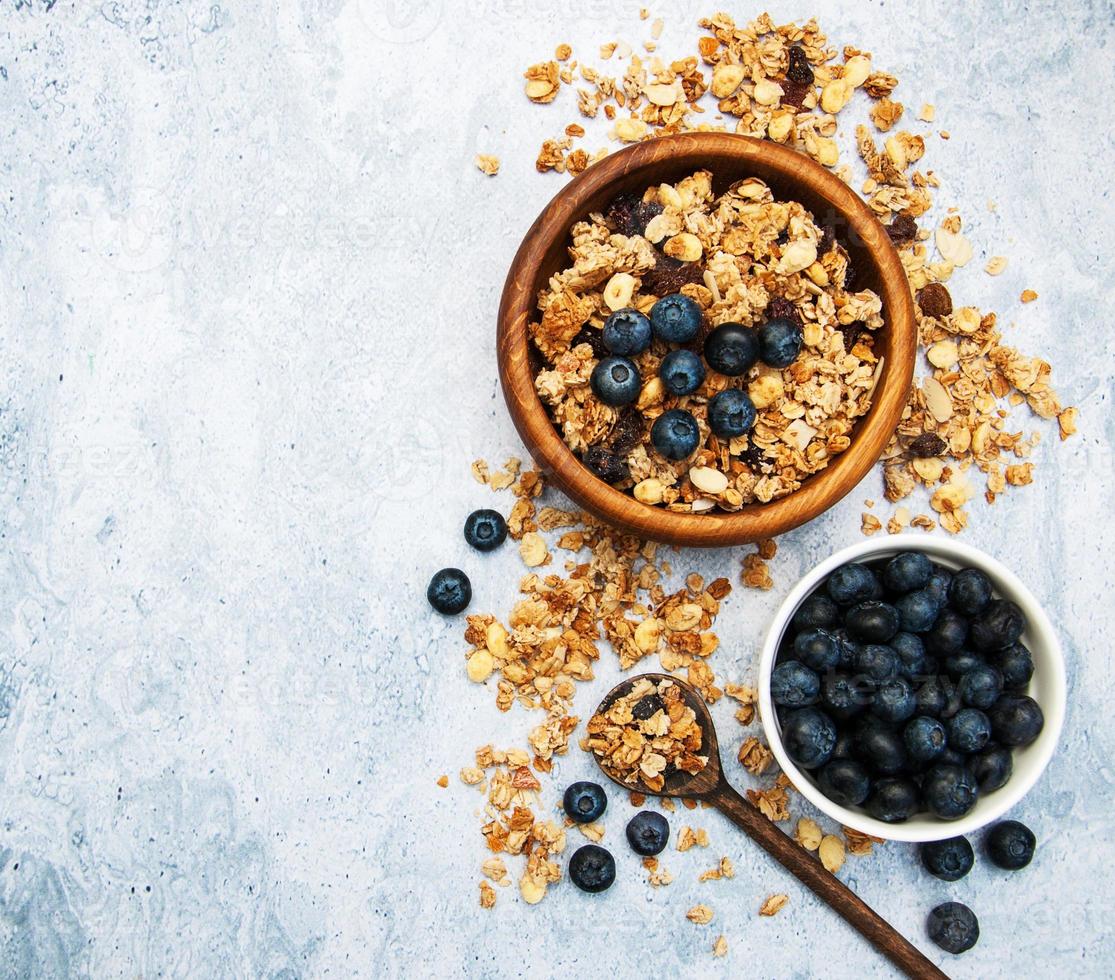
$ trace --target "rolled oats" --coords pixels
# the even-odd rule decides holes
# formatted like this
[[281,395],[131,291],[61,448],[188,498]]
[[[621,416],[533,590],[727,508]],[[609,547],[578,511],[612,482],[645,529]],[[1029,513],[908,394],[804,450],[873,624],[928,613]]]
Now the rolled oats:
[[707,925],[714,919],[714,912],[709,906],[702,904],[698,904],[689,909],[686,914],[686,918],[690,921],[699,925]]
[[785,894],[774,894],[767,897],[760,908],[758,913],[762,916],[769,917],[776,915],[789,901],[789,896]]
[[713,947],[712,954],[714,957],[721,958],[725,957],[728,952],[728,944],[724,935],[719,935],[716,940]]
[[485,174],[490,176],[494,176],[498,174],[500,167],[500,161],[497,156],[486,154],[478,154],[475,159],[475,163],[478,169]]

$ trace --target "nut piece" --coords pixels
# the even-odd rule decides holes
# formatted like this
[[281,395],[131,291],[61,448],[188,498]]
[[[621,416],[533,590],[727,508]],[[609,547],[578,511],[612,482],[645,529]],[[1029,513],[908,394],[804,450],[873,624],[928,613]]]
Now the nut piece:
[[710,87],[711,94],[718,99],[725,99],[732,95],[743,81],[744,75],[744,70],[741,65],[727,64],[721,64],[714,69]]
[[665,107],[673,105],[679,101],[680,95],[678,90],[674,85],[660,84],[653,84],[647,86],[645,90],[645,94],[648,100],[653,104],[658,106]]
[[701,258],[703,248],[699,239],[691,233],[684,232],[669,239],[663,247],[663,252],[668,256],[683,262],[694,262]]
[[693,467],[689,472],[690,480],[698,490],[716,496],[723,492],[728,486],[728,477],[716,469],[709,467]]
[[604,290],[604,301],[613,312],[625,308],[630,305],[636,284],[634,277],[625,272],[620,272],[611,277]]
[[856,55],[848,60],[844,66],[844,81],[854,89],[862,85],[871,73],[871,61],[869,57],[864,55]]
[[779,84],[768,79],[762,79],[755,84],[752,97],[757,104],[768,106],[779,105],[783,95],[783,89]]
[[823,836],[820,826],[812,819],[803,817],[798,821],[794,836],[798,843],[807,850],[814,851],[820,846]]
[[777,269],[780,274],[787,275],[802,271],[809,268],[817,259],[817,252],[816,245],[806,240],[800,239],[791,242],[784,248]]
[[531,531],[524,534],[519,547],[521,559],[529,567],[537,567],[543,565],[551,558],[544,539],[537,532]]
[[835,114],[842,110],[850,101],[854,88],[846,79],[834,79],[823,87],[820,102],[821,108],[825,113]]
[[481,683],[487,680],[494,668],[494,660],[490,652],[485,649],[478,649],[467,659],[467,673],[469,680],[475,683]]
[[642,119],[634,118],[623,118],[616,121],[615,127],[616,137],[622,141],[630,143],[642,140],[646,134],[647,130],[646,124]]
[[541,901],[545,894],[546,890],[546,885],[545,881],[538,881],[527,873],[520,880],[520,892],[524,900],[529,904],[533,905]]
[[762,410],[775,404],[783,397],[784,385],[781,375],[776,374],[758,376],[748,387],[748,393],[756,409]]
[[939,422],[945,422],[952,417],[954,409],[951,397],[943,385],[934,378],[930,377],[925,379],[921,385],[927,408],[932,416]]
[[957,363],[959,354],[956,342],[952,340],[941,340],[927,349],[926,356],[930,363],[937,368],[946,369]]
[[935,238],[937,248],[942,257],[953,265],[959,267],[964,265],[972,259],[973,251],[970,241],[959,231],[954,232],[943,226],[936,229]]
[[635,485],[633,492],[636,499],[640,502],[646,504],[658,504],[663,500],[664,486],[659,480],[653,478],[649,478]]
[[827,835],[821,840],[818,852],[822,865],[831,873],[835,874],[843,866],[845,859],[845,846],[841,839],[832,835]]

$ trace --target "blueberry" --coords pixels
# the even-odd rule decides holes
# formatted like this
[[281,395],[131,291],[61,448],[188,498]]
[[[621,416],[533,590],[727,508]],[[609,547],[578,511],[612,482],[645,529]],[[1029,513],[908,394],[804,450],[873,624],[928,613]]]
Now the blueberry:
[[817,773],[817,783],[822,792],[831,800],[841,806],[858,806],[865,800],[871,790],[871,780],[867,770],[860,762],[850,759],[832,759]]
[[921,552],[905,552],[895,556],[883,567],[882,576],[884,586],[893,593],[908,593],[925,588],[929,583],[934,568],[928,556]]
[[568,868],[569,877],[576,886],[583,891],[595,893],[604,891],[612,885],[615,879],[615,860],[606,849],[595,844],[586,844],[578,849],[570,858]]
[[464,527],[464,536],[467,543],[475,549],[484,552],[492,551],[505,541],[508,531],[504,518],[496,511],[489,509],[480,509],[473,512],[467,517]]
[[916,709],[916,701],[914,693],[908,681],[901,677],[893,677],[878,683],[870,710],[878,717],[889,722],[900,722],[912,717]]
[[974,865],[974,851],[969,841],[962,836],[937,841],[927,842],[920,845],[920,855],[923,865],[930,874],[939,879],[948,882],[954,882],[966,876]]
[[791,759],[800,766],[806,769],[813,769],[825,764],[830,759],[836,738],[836,729],[831,719],[822,712],[812,707],[805,707],[790,713],[783,724],[782,729],[783,743]]
[[847,729],[838,732],[837,738],[833,750],[832,759],[848,759],[855,758],[855,749],[856,741],[854,733]]
[[845,628],[840,627],[833,631],[833,635],[836,640],[840,654],[838,665],[841,669],[850,670],[854,668],[854,657],[860,646],[849,637]]
[[969,617],[976,616],[984,610],[992,599],[992,583],[988,576],[981,570],[974,568],[966,568],[955,573],[949,586],[948,595],[949,601],[953,608]]
[[888,644],[895,652],[900,660],[899,673],[911,679],[918,679],[931,673],[935,665],[928,656],[921,638],[909,632],[899,632],[892,637]]
[[900,772],[906,767],[908,760],[903,739],[893,727],[886,725],[874,716],[868,716],[864,723],[858,724],[855,745],[856,756],[876,772],[883,775],[893,775]]
[[792,625],[797,631],[813,628],[828,628],[838,625],[839,611],[835,603],[825,595],[819,592],[815,592],[801,603],[793,617]]
[[1041,732],[1044,724],[1043,712],[1038,704],[1029,696],[1020,694],[1003,694],[988,712],[992,733],[997,741],[1008,746],[1026,746],[1033,742]]
[[936,655],[943,656],[958,652],[963,646],[968,636],[969,625],[967,620],[951,609],[944,608],[940,612],[933,626],[924,636],[927,649]]
[[946,720],[945,725],[950,747],[965,755],[980,751],[990,739],[992,730],[988,716],[983,711],[973,708],[963,708]]
[[1001,673],[993,667],[982,664],[972,668],[961,676],[957,686],[962,701],[965,705],[986,710],[996,702],[1003,690],[1003,679]]
[[1033,858],[1036,847],[1036,837],[1030,829],[1018,821],[1008,820],[995,824],[987,834],[984,842],[988,856],[995,865],[1006,870],[1018,870],[1027,866]]
[[932,572],[929,582],[926,586],[927,591],[937,600],[939,606],[944,606],[947,602],[949,589],[953,575],[951,571],[944,567],[934,563]]
[[633,403],[641,391],[641,379],[635,363],[624,357],[611,356],[600,360],[592,372],[590,379],[591,389],[599,400],[608,406],[617,407]]
[[790,660],[778,664],[772,671],[770,680],[771,696],[775,704],[785,707],[797,708],[815,704],[818,700],[820,688],[820,679],[816,673],[798,661]]
[[978,799],[979,789],[974,777],[963,767],[955,765],[941,764],[932,767],[926,775],[922,784],[922,791],[926,805],[933,814],[942,819],[951,820],[958,819],[968,813],[975,805]]
[[704,345],[704,355],[711,369],[728,376],[739,376],[744,374],[759,360],[759,341],[754,331],[735,322],[727,322],[720,325],[709,334]]
[[1028,686],[1033,674],[1034,666],[1030,651],[1022,643],[1015,643],[1005,649],[989,653],[989,660],[1002,673],[1004,690],[1016,692],[1022,691]]
[[700,357],[689,350],[681,349],[670,352],[664,357],[659,367],[659,375],[666,390],[674,395],[680,396],[690,394],[697,390],[704,381],[706,373],[704,365]]
[[456,568],[443,568],[433,575],[427,589],[427,598],[431,606],[440,613],[447,615],[454,615],[463,611],[470,604],[472,593],[470,580],[464,572]]
[[828,673],[821,680],[821,702],[828,714],[839,720],[846,720],[860,713],[869,702],[874,688],[869,682],[865,685],[845,674]]
[[759,356],[763,363],[771,367],[784,368],[794,362],[800,351],[803,340],[803,332],[800,326],[789,318],[778,317],[765,322],[758,330],[758,338]]
[[980,656],[969,650],[962,650],[945,656],[942,665],[945,671],[954,681],[958,681],[963,675],[984,665],[984,661]]
[[882,681],[897,676],[900,662],[896,653],[888,646],[876,644],[868,644],[857,648],[854,654],[854,666],[857,673],[863,674],[875,681]]
[[613,312],[605,321],[602,331],[603,344],[611,354],[629,357],[645,352],[650,346],[652,332],[650,320],[642,313],[630,307]]
[[902,596],[894,603],[899,617],[900,629],[915,633],[922,633],[931,629],[936,622],[941,608],[934,596],[925,588]]
[[928,933],[933,942],[942,949],[953,954],[963,953],[974,946],[979,938],[979,925],[975,914],[965,904],[954,902],[946,902],[934,908],[930,913],[927,924]]
[[794,653],[798,659],[812,669],[822,673],[836,667],[840,659],[840,652],[837,640],[830,632],[822,629],[811,629],[798,633],[794,641]]
[[982,793],[988,793],[1000,788],[1008,782],[1013,770],[1013,755],[1010,749],[996,745],[988,745],[983,750],[968,757],[966,764]]
[[903,740],[909,758],[920,766],[933,761],[944,752],[947,744],[947,736],[943,724],[934,717],[919,715],[908,722],[903,730]]
[[869,814],[876,819],[888,823],[896,823],[903,822],[916,814],[919,808],[919,793],[916,785],[911,779],[900,777],[888,777],[875,782],[865,804]]
[[850,563],[835,570],[828,578],[826,586],[830,598],[839,606],[847,606],[877,597],[880,586],[872,570],[865,565],[857,563]]
[[714,395],[708,404],[708,422],[713,433],[720,438],[728,439],[740,436],[751,430],[756,418],[756,410],[749,395],[739,389],[729,388]]
[[895,607],[884,602],[869,600],[851,607],[845,615],[845,624],[854,640],[870,643],[887,643],[899,630],[899,615]]
[[640,855],[649,856],[657,855],[666,848],[669,838],[669,824],[665,817],[658,812],[644,810],[637,813],[628,823],[626,829],[627,840],[634,851]]
[[916,714],[939,718],[943,716],[949,703],[949,695],[945,687],[947,681],[935,676],[925,679],[917,689],[915,696],[917,709]]
[[984,610],[971,622],[971,643],[978,650],[994,650],[1009,647],[1019,640],[1025,627],[1025,619],[1019,607],[1009,600],[998,599],[990,602]]
[[566,814],[574,822],[587,824],[597,820],[604,814],[607,804],[607,798],[603,789],[600,785],[590,781],[580,781],[572,783],[565,791],[563,798],[563,807]]
[[672,294],[659,299],[652,307],[650,313],[650,321],[654,335],[664,342],[678,344],[688,343],[697,336],[701,325],[701,310],[695,301],[682,294]]
[[697,422],[689,412],[679,409],[671,409],[663,414],[654,422],[651,432],[651,440],[655,448],[661,455],[670,460],[678,460],[686,458],[694,452],[699,444],[700,434]]

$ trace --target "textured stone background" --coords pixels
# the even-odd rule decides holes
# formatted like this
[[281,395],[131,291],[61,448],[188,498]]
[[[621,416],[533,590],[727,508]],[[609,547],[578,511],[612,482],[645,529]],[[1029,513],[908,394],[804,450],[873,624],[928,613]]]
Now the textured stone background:
[[[889,969],[715,813],[699,813],[713,847],[668,859],[678,883],[650,892],[621,845],[619,882],[604,898],[561,887],[533,910],[508,889],[493,913],[477,909],[478,821],[473,790],[434,787],[483,741],[521,745],[533,718],[496,713],[491,692],[466,684],[458,625],[430,617],[422,593],[433,568],[459,562],[474,576],[477,609],[508,610],[521,568],[512,548],[487,558],[467,554],[458,534],[464,514],[492,498],[467,475],[470,460],[521,451],[494,379],[494,317],[503,275],[523,230],[564,178],[533,173],[537,144],[574,117],[569,101],[540,110],[522,100],[518,72],[565,40],[590,53],[605,39],[647,37],[633,3],[294,1],[0,2],[0,360],[0,621],[0,976],[646,975],[885,976]],[[956,886],[926,879],[900,844],[846,866],[845,879],[922,945],[925,912],[947,895],[973,905],[985,934],[977,950],[944,966],[960,976],[1112,974],[1113,724],[1111,716],[1111,367],[1112,5],[1108,2],[773,4],[778,19],[817,12],[835,42],[863,46],[903,79],[899,94],[911,108],[932,101],[952,141],[932,140],[928,163],[942,175],[941,207],[960,206],[979,254],[954,287],[963,299],[1000,310],[1007,336],[1054,361],[1058,387],[1082,409],[1082,436],[1060,447],[1048,426],[1035,486],[974,512],[968,540],[1010,561],[1055,617],[1070,664],[1070,711],[1061,753],[1018,812],[1042,841],[1034,867],[1014,878],[983,864]],[[880,497],[875,475],[825,518],[782,539],[771,594],[735,592],[720,619],[719,674],[745,678],[772,610],[800,572],[836,547],[856,540],[863,497]],[[663,53],[691,53],[700,7],[667,2]],[[680,555],[676,567],[736,576],[739,553]],[[737,861],[736,880],[698,886],[695,874],[725,853]],[[784,889],[792,902],[775,920],[755,917],[763,897]],[[489,181],[471,165],[477,151],[502,155],[505,172]],[[682,913],[701,897],[717,910],[712,927],[690,925]],[[585,712],[614,676],[607,651],[599,680],[578,698]],[[577,751],[560,764],[558,783],[590,772]],[[980,269],[997,252],[1012,260],[998,280]],[[608,839],[618,842],[625,805],[614,799]],[[732,945],[728,960],[708,956],[720,931]],[[1018,306],[1023,286],[1041,293],[1037,304]]]

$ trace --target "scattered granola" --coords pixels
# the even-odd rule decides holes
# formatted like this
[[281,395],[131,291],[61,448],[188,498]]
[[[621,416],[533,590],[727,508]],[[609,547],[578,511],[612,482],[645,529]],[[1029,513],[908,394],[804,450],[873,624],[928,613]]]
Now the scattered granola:
[[702,828],[695,830],[688,826],[683,826],[679,832],[677,837],[676,848],[678,852],[684,852],[695,846],[699,846],[703,848],[708,847],[709,841],[706,830]]
[[686,918],[690,921],[699,925],[706,925],[710,923],[714,917],[714,911],[708,906],[701,903],[690,908],[686,914]]
[[721,858],[717,866],[700,874],[697,881],[701,882],[733,878],[735,875],[734,865],[727,856]]
[[480,908],[487,909],[493,908],[496,902],[496,892],[487,881],[481,881],[479,886],[480,890]]
[[824,836],[819,825],[810,818],[803,817],[798,820],[794,835],[796,841],[805,849],[811,851],[817,850],[820,846]]
[[789,896],[785,894],[775,894],[769,896],[763,903],[759,910],[759,915],[768,917],[776,915],[789,901]]
[[486,154],[478,154],[475,159],[475,163],[478,169],[483,173],[489,176],[494,176],[498,174],[500,167],[500,161],[497,156]]
[[843,866],[845,859],[845,845],[841,839],[832,835],[826,835],[819,843],[818,852],[822,865],[831,873],[835,874]]
[[716,940],[713,947],[712,954],[714,957],[721,958],[727,955],[728,949],[728,944],[724,935],[720,935]]
[[447,775],[443,774],[437,778],[436,783],[440,788],[444,788],[448,787],[449,779]]

